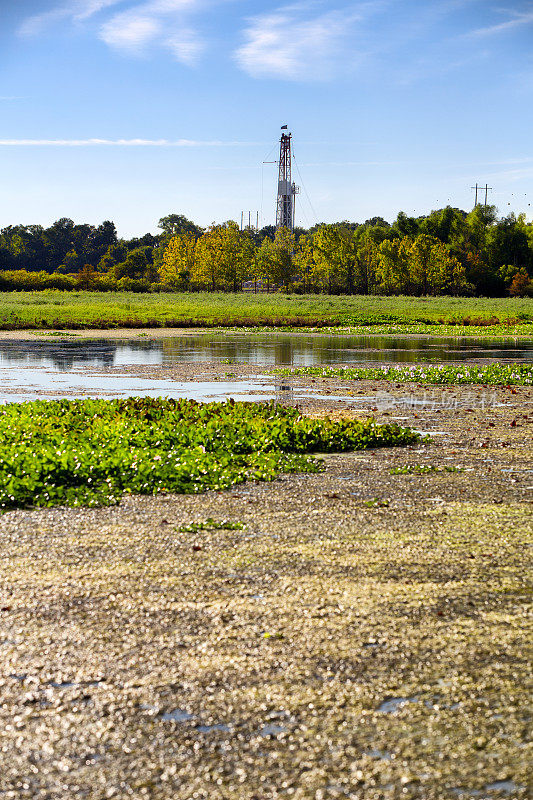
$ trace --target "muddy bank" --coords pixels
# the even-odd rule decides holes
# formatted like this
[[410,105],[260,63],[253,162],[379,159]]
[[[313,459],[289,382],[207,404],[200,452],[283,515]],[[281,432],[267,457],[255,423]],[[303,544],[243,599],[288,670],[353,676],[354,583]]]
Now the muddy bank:
[[[0,615],[2,744],[0,790],[15,798],[199,798],[241,800],[358,798],[362,800],[527,797],[528,751],[528,575],[531,564],[533,391],[525,388],[432,387],[451,402],[424,410],[406,405],[400,412],[363,403],[356,411],[337,396],[348,387],[329,380],[319,385],[324,398],[301,401],[304,413],[394,418],[433,434],[433,440],[410,448],[327,456],[322,475],[284,476],[271,484],[247,484],[226,492],[197,496],[129,497],[117,508],[13,511],[0,517]],[[349,387],[352,392],[420,394],[421,387],[362,382]],[[211,518],[245,523],[244,530],[177,530]],[[163,372],[166,377],[195,379],[220,368],[220,364]],[[420,465],[437,468],[433,473],[391,475],[391,470]],[[485,392],[491,395],[490,407],[475,405]]]
[[9,340],[13,339],[26,340],[42,339],[44,341],[55,339],[126,339],[131,340],[147,338],[156,339],[189,335],[192,333],[216,333],[217,329],[209,328],[122,328],[113,328],[68,330],[62,329],[48,330],[38,329],[26,330],[22,329],[8,330],[0,330],[0,340]]

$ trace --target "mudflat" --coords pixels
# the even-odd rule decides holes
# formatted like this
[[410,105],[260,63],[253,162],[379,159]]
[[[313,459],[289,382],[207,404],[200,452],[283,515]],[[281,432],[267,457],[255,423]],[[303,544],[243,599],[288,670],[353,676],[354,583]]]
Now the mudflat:
[[[300,403],[303,413],[376,417],[381,423],[401,415],[403,423],[431,434],[431,440],[412,447],[324,456],[325,472],[312,475],[284,475],[272,483],[248,483],[227,492],[190,496],[127,497],[114,508],[16,510],[0,516],[1,791],[11,798],[155,798],[244,800],[354,798],[363,800],[527,797],[530,754],[528,734],[531,642],[529,625],[533,474],[531,464],[533,393],[530,387],[437,387],[449,402],[421,411],[407,403],[400,409],[378,410],[372,399],[356,411],[341,399],[348,385],[324,379],[323,396]],[[383,387],[375,382],[355,382],[348,389],[372,396]],[[390,392],[420,394],[420,387],[387,385]],[[236,529],[210,527],[209,521],[245,525]]]

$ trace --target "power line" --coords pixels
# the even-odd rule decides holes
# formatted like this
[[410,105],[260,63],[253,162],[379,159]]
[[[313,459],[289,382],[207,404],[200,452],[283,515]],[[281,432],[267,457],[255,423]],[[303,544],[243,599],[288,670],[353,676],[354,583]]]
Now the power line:
[[475,206],[479,205],[478,204],[478,191],[485,191],[485,201],[484,205],[487,206],[488,198],[488,191],[491,190],[492,192],[492,187],[488,187],[488,185],[480,186],[476,183],[475,187],[471,187],[472,190],[475,190]]

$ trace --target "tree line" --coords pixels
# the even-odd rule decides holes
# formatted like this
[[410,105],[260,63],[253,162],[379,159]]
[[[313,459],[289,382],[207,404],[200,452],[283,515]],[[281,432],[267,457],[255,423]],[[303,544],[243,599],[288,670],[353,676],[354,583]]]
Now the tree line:
[[159,221],[160,234],[126,240],[118,237],[114,223],[107,221],[98,226],[78,225],[64,217],[47,228],[38,225],[6,227],[0,231],[0,289],[13,290],[51,288],[66,289],[152,291],[211,290],[215,291],[268,290],[338,294],[533,296],[533,223],[527,223],[524,215],[498,218],[496,207],[478,205],[469,213],[448,206],[421,217],[410,217],[401,211],[391,225],[379,216],[360,224],[347,221],[291,231],[267,226],[259,231],[249,228],[242,230],[233,220],[204,229],[182,215],[170,214]]

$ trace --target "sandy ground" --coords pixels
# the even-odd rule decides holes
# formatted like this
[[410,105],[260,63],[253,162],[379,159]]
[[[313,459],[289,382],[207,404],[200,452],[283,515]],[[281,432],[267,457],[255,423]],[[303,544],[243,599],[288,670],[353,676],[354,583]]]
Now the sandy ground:
[[[271,484],[245,484],[227,492],[195,496],[128,497],[119,507],[90,510],[60,508],[9,512],[0,517],[0,645],[1,653],[0,796],[12,798],[125,798],[241,800],[357,798],[361,800],[528,797],[531,650],[527,611],[530,601],[533,390],[524,388],[429,387],[435,400],[447,402],[423,412],[405,403],[401,410],[366,403],[356,412],[337,396],[349,392],[374,396],[385,388],[408,400],[424,391],[417,386],[326,381],[318,385],[325,399],[304,401],[304,413],[373,416],[382,422],[403,416],[402,422],[433,434],[433,440],[413,447],[326,456],[323,474],[285,475]],[[193,379],[220,371],[220,364],[152,370],[152,375]],[[179,527],[211,518],[245,523],[243,530],[179,531]],[[423,464],[441,471],[425,474],[391,474],[392,468]]]

